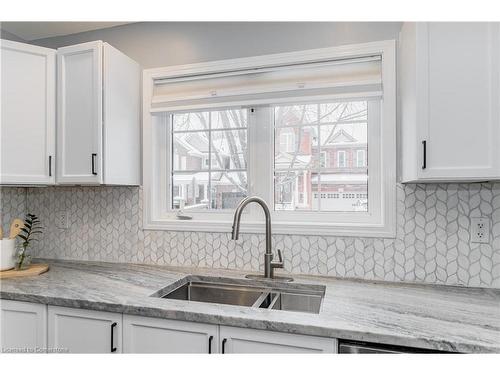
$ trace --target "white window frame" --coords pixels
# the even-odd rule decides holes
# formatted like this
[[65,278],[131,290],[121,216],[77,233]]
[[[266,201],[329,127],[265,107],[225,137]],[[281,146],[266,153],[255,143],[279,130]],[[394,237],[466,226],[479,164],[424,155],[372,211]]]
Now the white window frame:
[[[381,117],[379,125],[369,127],[369,142],[368,157],[371,161],[368,182],[368,192],[369,212],[318,212],[272,211],[273,233],[291,234],[346,236],[360,236],[394,238],[396,223],[396,83],[395,40],[377,42],[270,55],[144,70],[143,75],[143,214],[144,229],[157,230],[231,232],[233,212],[229,210],[207,212],[204,216],[197,215],[191,220],[178,220],[174,211],[168,210],[166,195],[170,158],[167,148],[169,133],[164,122],[169,120],[165,114],[162,121],[152,119],[155,115],[158,120],[162,118],[152,107],[153,81],[183,74],[203,74],[242,69],[274,64],[294,64],[315,61],[364,57],[377,55],[381,56],[383,97],[380,103]],[[249,146],[248,165],[249,190],[265,199],[273,210],[273,186],[256,185],[256,171],[273,176],[274,151],[265,155]],[[268,142],[273,139],[273,125],[271,119],[259,119],[249,115],[248,130],[248,142]],[[240,230],[247,233],[264,233],[263,216],[259,209],[251,206],[245,211]],[[266,116],[264,111],[255,111],[261,116]],[[252,125],[256,120],[259,124],[259,129]],[[273,183],[271,176],[268,180]]]

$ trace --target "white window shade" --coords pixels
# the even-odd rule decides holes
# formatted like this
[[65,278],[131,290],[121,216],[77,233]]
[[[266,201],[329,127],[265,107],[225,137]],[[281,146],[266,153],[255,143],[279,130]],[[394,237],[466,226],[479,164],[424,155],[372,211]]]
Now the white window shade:
[[335,98],[373,97],[382,95],[381,56],[372,56],[360,58],[288,65],[274,66],[223,72],[215,72],[207,74],[176,76],[154,80],[152,103],[152,111],[176,111],[195,108],[199,109],[225,106],[266,104],[315,100],[323,100]]

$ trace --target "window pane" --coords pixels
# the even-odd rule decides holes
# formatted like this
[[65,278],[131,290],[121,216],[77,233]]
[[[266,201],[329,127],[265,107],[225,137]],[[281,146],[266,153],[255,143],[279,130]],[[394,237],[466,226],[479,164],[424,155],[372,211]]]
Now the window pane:
[[275,127],[286,127],[293,126],[316,123],[318,119],[318,110],[319,106],[315,104],[316,105],[304,105],[282,106],[275,107]]
[[317,146],[318,137],[317,126],[306,126],[302,127],[287,127],[275,129],[275,169],[305,169],[314,167],[316,165],[317,153],[315,155],[314,150]]
[[247,141],[247,133],[246,128],[242,130],[224,131],[216,131],[212,132],[212,149],[213,157],[211,169],[246,169]]
[[247,196],[247,172],[211,172],[211,209],[231,209],[236,207],[241,200]]
[[344,102],[321,104],[320,107],[320,119],[319,119],[321,123],[353,122],[367,122],[367,101],[356,101],[354,102]]
[[368,140],[367,136],[368,116],[366,101],[327,103],[321,104],[275,107],[275,210],[310,210],[348,212],[368,210],[368,179],[367,158]]
[[[247,110],[238,109],[229,110],[173,114],[171,134],[172,144],[172,186],[171,195],[172,209],[198,210],[213,209],[233,209],[241,199],[247,195]],[[232,172],[219,172],[225,169]]]
[[198,173],[191,173],[173,174],[172,179],[172,209],[208,209],[208,182],[209,176],[208,172],[200,172]]
[[247,110],[237,109],[230,109],[232,110],[217,111],[211,112],[211,129],[218,129],[243,128],[247,127]]
[[174,114],[172,123],[173,125],[173,131],[182,131],[205,130],[209,130],[209,112],[194,112],[192,113],[184,113]]
[[307,210],[317,209],[318,203],[318,191],[313,187],[312,183],[313,177],[318,175],[307,170],[303,170],[299,171],[282,171],[275,173],[275,187],[274,191],[275,197],[275,210]]
[[[330,125],[320,125],[321,151],[327,155],[325,165],[321,169],[321,174],[319,180],[321,186],[320,205],[321,211],[337,211],[341,212],[364,211],[368,210],[367,196],[368,192],[368,171],[366,166],[358,167],[358,156],[367,151],[367,137],[366,104],[354,103],[342,103],[345,118],[348,112],[353,114],[355,110],[360,110],[357,122],[337,123]],[[336,108],[332,103],[329,108]]]
[[199,170],[208,169],[209,165],[208,163],[209,153],[209,132],[189,132],[187,133],[173,133],[173,147],[172,160],[173,170]]

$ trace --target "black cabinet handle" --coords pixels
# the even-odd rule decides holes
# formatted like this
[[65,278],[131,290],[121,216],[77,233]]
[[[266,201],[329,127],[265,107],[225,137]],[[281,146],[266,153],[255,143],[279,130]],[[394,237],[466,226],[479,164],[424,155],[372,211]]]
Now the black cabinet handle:
[[426,140],[423,140],[422,142],[423,154],[423,158],[422,169],[426,169],[426,165],[427,153]]
[[53,156],[49,155],[49,168],[48,166],[49,172],[49,177],[53,176],[52,175],[52,157]]
[[212,352],[212,346],[213,336],[209,336],[208,347],[208,354],[211,354]]
[[96,153],[92,153],[91,156],[91,167],[92,175],[97,175],[97,172],[95,170],[95,159],[97,156],[97,154]]
[[116,352],[117,348],[114,345],[114,329],[117,325],[116,321],[111,324],[111,352]]
[[222,341],[222,354],[225,354],[225,345],[227,341],[227,340],[225,337]]

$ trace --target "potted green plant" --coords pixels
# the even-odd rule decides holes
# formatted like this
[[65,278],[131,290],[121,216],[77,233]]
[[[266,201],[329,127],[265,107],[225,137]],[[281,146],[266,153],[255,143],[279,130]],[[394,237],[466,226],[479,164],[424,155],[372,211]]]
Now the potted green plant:
[[43,229],[40,221],[36,215],[28,213],[25,218],[24,223],[24,227],[21,228],[21,233],[18,235],[22,240],[19,251],[17,255],[17,262],[15,268],[16,270],[20,270],[25,269],[29,267],[31,262],[31,255],[27,254],[27,250],[31,243],[32,242],[38,240],[35,238],[37,234],[41,234]]

